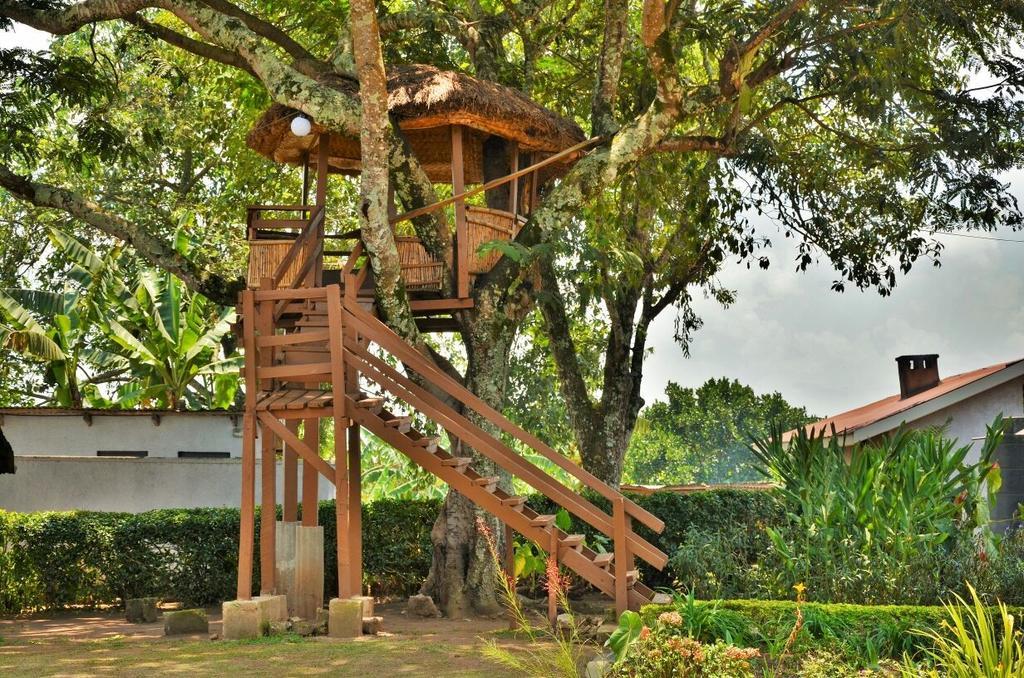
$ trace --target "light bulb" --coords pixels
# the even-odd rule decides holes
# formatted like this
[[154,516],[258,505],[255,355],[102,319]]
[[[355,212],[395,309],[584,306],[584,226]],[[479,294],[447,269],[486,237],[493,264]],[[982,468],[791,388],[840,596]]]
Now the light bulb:
[[311,131],[311,121],[307,118],[300,115],[292,118],[290,125],[291,132],[296,136],[301,137],[307,136]]

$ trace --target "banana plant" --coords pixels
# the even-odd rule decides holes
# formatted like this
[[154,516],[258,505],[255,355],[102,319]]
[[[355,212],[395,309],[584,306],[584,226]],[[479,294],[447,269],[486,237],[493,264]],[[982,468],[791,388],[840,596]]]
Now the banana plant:
[[[101,321],[103,333],[118,349],[121,356],[127,361],[132,380],[118,391],[116,398],[120,406],[150,405],[178,409],[189,407],[225,408],[233,404],[238,388],[238,372],[242,365],[242,356],[235,352],[225,357],[222,344],[230,333],[235,314],[233,308],[217,306],[202,295],[189,291],[179,279],[168,273],[142,267],[137,274],[137,291],[132,295],[117,295],[111,311]],[[179,251],[186,247],[179,239]]]
[[[109,288],[117,286],[116,261],[120,251],[116,250],[101,258],[72,237],[55,230],[50,236],[54,244],[73,264],[71,276],[78,286],[66,285],[62,291],[19,289],[0,289],[0,347],[11,349],[29,358],[44,362],[44,381],[54,389],[52,394],[44,403],[64,407],[83,407],[83,389],[116,378],[127,367],[121,359],[93,345],[103,305],[95,303]],[[93,368],[92,373],[86,371],[86,364]]]

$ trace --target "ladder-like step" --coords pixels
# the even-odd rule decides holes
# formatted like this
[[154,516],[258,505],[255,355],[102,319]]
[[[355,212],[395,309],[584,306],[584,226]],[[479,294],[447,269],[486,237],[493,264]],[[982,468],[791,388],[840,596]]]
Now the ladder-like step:
[[500,498],[499,500],[502,505],[517,511],[522,511],[526,501],[526,498],[521,496],[510,496],[512,497]]
[[472,481],[474,485],[482,487],[487,491],[492,492],[495,490],[500,479],[498,476],[483,476]]
[[433,453],[436,452],[440,439],[435,436],[422,436],[422,437],[410,440],[414,447],[423,447],[429,452]]
[[627,572],[627,588],[630,588],[639,581],[639,571],[634,569]]
[[411,430],[413,418],[409,416],[396,416],[392,418],[385,420],[385,426],[396,429],[401,433],[406,433]]
[[556,520],[556,516],[544,514],[545,515],[538,515],[530,519],[530,523],[532,527],[547,528],[553,526]]
[[379,414],[383,409],[384,399],[380,397],[368,397],[357,400],[355,404],[357,408],[369,410],[375,414]]
[[472,459],[468,457],[453,457],[441,460],[441,466],[450,467],[460,473],[464,472],[472,461]]
[[572,548],[578,551],[581,551],[585,540],[585,536],[581,534],[570,534],[560,540],[560,543],[565,546]]
[[606,552],[602,553],[597,553],[593,559],[594,564],[603,568],[607,568],[614,560],[614,552]]

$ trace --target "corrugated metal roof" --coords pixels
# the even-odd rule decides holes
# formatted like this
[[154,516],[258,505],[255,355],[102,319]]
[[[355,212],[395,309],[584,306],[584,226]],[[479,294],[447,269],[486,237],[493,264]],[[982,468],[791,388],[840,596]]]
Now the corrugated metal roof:
[[186,416],[190,415],[221,416],[240,415],[244,412],[232,410],[165,410],[151,409],[145,410],[82,408],[35,407],[12,407],[8,408],[0,408],[0,415],[17,416],[137,416]]
[[[806,430],[830,435],[833,427],[837,434],[849,434],[886,419],[906,412],[909,420],[914,419],[910,410],[948,394],[955,396],[957,390],[999,373],[1021,363],[1024,358],[1006,363],[1001,363],[941,379],[938,385],[904,399],[897,394],[816,422],[807,426]],[[796,433],[795,429],[785,433],[782,440],[787,441]],[[964,397],[971,395],[965,392]]]

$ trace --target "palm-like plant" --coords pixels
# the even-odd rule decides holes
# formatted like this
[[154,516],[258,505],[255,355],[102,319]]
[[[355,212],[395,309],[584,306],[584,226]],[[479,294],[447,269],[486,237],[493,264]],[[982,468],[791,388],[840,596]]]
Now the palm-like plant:
[[[117,376],[125,367],[116,357],[93,346],[92,342],[102,308],[96,301],[110,290],[120,288],[115,263],[120,251],[115,250],[105,257],[100,257],[73,238],[56,230],[50,236],[58,249],[73,261],[71,276],[78,284],[77,288],[69,285],[59,292],[25,289],[0,289],[0,347],[12,349],[27,357],[45,361],[45,381],[55,389],[47,402],[61,407],[81,407],[83,403],[82,386],[96,384]],[[97,369],[96,375],[81,380],[86,362]]]
[[[74,282],[60,292],[21,289],[0,291],[0,317],[7,319],[0,326],[0,345],[45,362],[47,379],[55,388],[49,402],[58,406],[79,407],[86,401],[93,406],[134,407],[140,404],[168,408],[189,406],[228,407],[233,403],[238,387],[239,354],[225,357],[221,344],[230,331],[234,310],[218,307],[201,295],[192,293],[173,275],[142,267],[135,276],[138,283],[134,292],[124,285],[129,276],[119,248],[102,257],[73,237],[55,230],[50,238],[72,265],[70,276]],[[181,236],[176,241],[179,252],[187,253],[188,243]],[[117,383],[104,394],[99,387]]]

